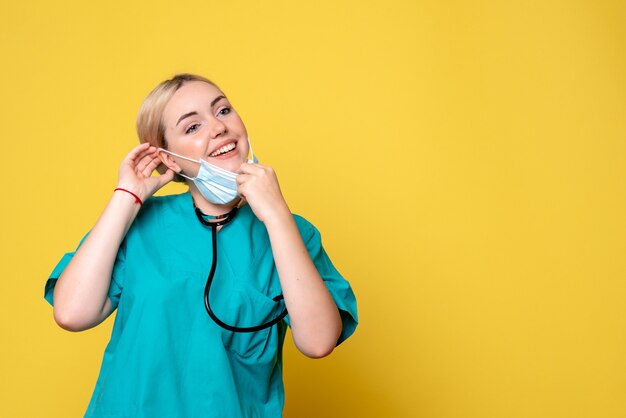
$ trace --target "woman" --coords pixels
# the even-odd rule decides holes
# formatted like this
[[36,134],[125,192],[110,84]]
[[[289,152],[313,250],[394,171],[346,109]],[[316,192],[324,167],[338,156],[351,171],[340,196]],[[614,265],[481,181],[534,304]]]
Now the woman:
[[[356,301],[349,285],[336,270],[322,247],[319,232],[306,220],[290,213],[272,168],[254,162],[245,126],[223,93],[214,83],[198,75],[180,74],[160,84],[148,95],[139,112],[137,126],[141,144],[132,150],[122,162],[117,186],[97,223],[73,253],[65,254],[46,283],[45,297],[54,307],[55,321],[66,330],[81,331],[98,325],[117,308],[115,323],[86,417],[281,417],[284,400],[281,352],[287,324],[291,327],[294,343],[304,355],[314,358],[324,357],[353,332],[357,324]],[[189,193],[157,197],[151,196],[171,180],[186,181]],[[161,175],[151,176],[156,168]]]

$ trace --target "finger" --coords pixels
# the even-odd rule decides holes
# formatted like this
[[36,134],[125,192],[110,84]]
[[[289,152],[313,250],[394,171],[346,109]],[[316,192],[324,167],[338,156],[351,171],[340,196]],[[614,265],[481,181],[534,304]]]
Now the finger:
[[147,156],[150,156],[156,153],[155,147],[151,146],[150,147],[146,149],[141,151],[135,156],[134,160],[137,161],[138,161]]
[[254,174],[258,175],[262,173],[266,167],[258,164],[252,163],[243,163],[239,168],[238,172],[243,173],[250,174]]
[[138,173],[142,173],[145,167],[149,164],[150,160],[145,156],[140,156],[136,157],[138,158],[133,162],[135,163],[135,167],[134,167]]
[[236,182],[239,186],[240,185],[244,183],[247,182],[255,176],[248,174],[239,174],[236,178]]
[[166,184],[170,182],[174,179],[174,175],[175,175],[174,171],[170,169],[168,169],[165,173],[156,177],[158,181],[158,187],[160,188],[164,186]]
[[137,154],[130,160],[125,162],[133,171],[137,173],[141,173],[146,166],[150,163],[151,159],[149,150],[143,150]]
[[[152,163],[155,157],[155,153],[148,153],[144,155],[141,154],[137,156],[136,168],[139,173],[145,173],[145,169]],[[153,171],[149,171],[148,176],[149,174]]]
[[238,195],[247,200],[246,189],[245,185],[241,184],[240,183],[237,187],[237,191]]
[[124,159],[125,162],[129,162],[135,160],[139,154],[150,148],[150,144],[148,143],[144,143],[135,147],[128,153]]
[[160,157],[159,159],[157,155],[155,155],[150,162],[145,168],[142,173],[147,176],[151,175],[154,170],[161,164],[161,162]]

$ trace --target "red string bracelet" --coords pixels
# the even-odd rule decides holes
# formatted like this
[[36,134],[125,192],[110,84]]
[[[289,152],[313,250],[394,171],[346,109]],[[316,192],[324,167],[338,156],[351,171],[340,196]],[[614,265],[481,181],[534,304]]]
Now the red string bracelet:
[[115,191],[119,191],[118,190],[126,192],[132,195],[135,199],[135,203],[139,203],[140,205],[140,207],[143,203],[141,199],[134,193],[126,189],[122,188],[117,188],[113,190]]

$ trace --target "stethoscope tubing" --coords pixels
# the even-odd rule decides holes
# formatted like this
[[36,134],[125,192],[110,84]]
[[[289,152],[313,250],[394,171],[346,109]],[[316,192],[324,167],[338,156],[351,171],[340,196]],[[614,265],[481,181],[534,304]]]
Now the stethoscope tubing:
[[[286,307],[280,315],[269,321],[256,326],[248,327],[238,327],[228,324],[223,321],[215,314],[210,305],[209,298],[211,286],[214,278],[217,264],[217,227],[227,224],[233,220],[238,210],[238,206],[236,206],[228,213],[218,217],[213,221],[208,221],[204,219],[204,215],[199,208],[195,207],[195,213],[199,220],[202,224],[211,228],[212,236],[212,254],[213,254],[211,267],[204,290],[204,300],[205,308],[209,316],[216,324],[225,329],[234,332],[247,333],[260,331],[269,328],[283,320],[288,313]],[[277,302],[284,299],[282,294],[271,299]]]

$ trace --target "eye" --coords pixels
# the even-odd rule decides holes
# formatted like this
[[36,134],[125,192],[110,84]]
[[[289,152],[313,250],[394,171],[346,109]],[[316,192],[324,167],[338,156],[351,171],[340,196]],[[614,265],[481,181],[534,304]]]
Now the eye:
[[188,134],[196,132],[200,125],[201,124],[195,123],[194,123],[188,127],[185,131],[185,134]]
[[218,111],[218,115],[222,115],[223,116],[229,114],[231,111],[231,107],[224,107]]

